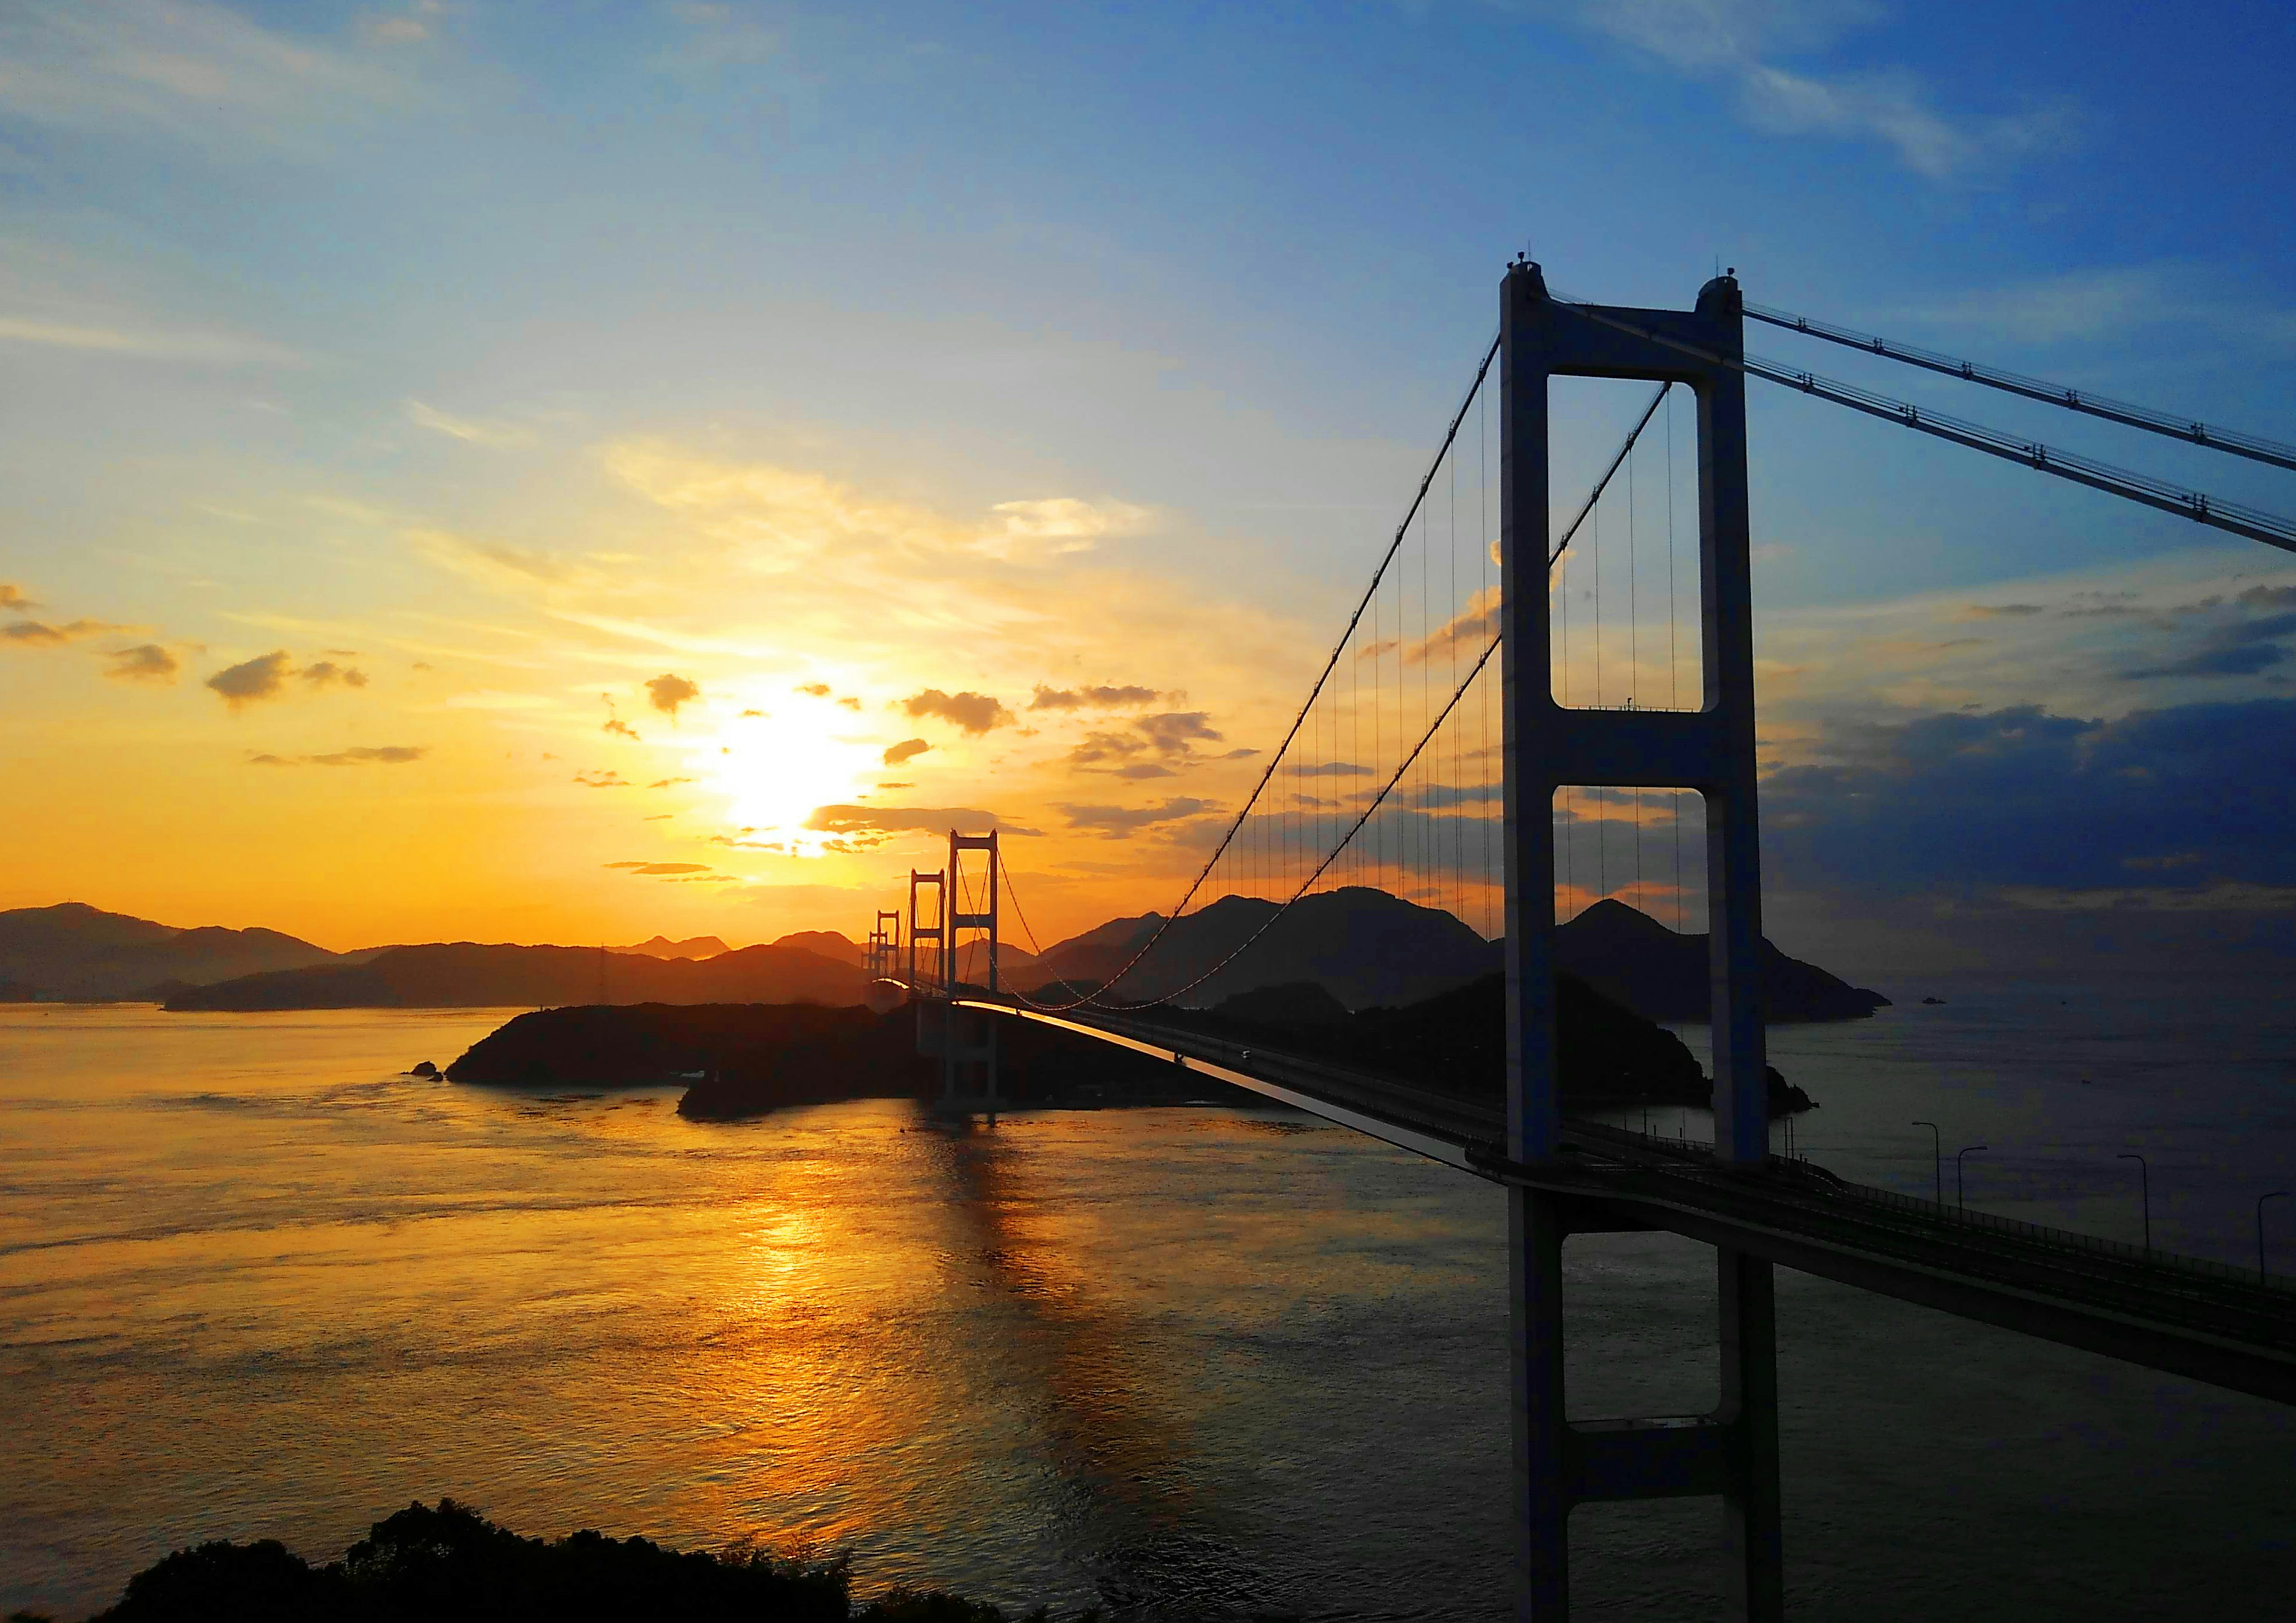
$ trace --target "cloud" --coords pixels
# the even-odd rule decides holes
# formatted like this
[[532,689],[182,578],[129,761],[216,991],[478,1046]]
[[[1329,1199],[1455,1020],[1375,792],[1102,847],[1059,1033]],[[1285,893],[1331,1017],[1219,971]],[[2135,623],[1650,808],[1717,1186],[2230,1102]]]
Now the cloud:
[[2000,605],[1971,604],[1959,611],[1956,618],[1966,620],[1980,620],[1997,618],[2020,618],[2034,616],[2046,612],[2044,605],[2035,603],[2013,602]]
[[637,875],[678,875],[707,873],[710,871],[710,865],[669,862],[648,862],[625,861],[602,865],[610,869],[624,870]]
[[921,738],[913,738],[897,743],[886,749],[882,755],[882,765],[888,767],[898,766],[931,750],[932,746],[929,742]]
[[955,520],[901,502],[870,498],[846,484],[808,471],[765,463],[732,463],[693,455],[659,440],[637,439],[610,445],[601,455],[607,475],[660,506],[692,516],[755,573],[786,573],[824,561],[888,562],[961,558],[1029,564],[1087,550],[1100,537],[1134,530],[1146,521],[1146,511],[1118,503],[1056,498],[994,504],[986,522]]
[[0,628],[0,637],[32,645],[60,645],[78,639],[102,635],[134,631],[146,628],[79,619],[57,627],[29,619],[18,620]]
[[1013,824],[988,811],[967,807],[873,807],[852,805],[834,805],[817,807],[803,825],[809,832],[842,834],[866,833],[891,834],[912,832],[944,833],[953,828],[961,832],[991,832],[1031,836],[1042,831]]
[[1189,820],[1218,809],[1214,803],[1193,798],[1169,799],[1156,807],[1133,808],[1098,805],[1058,804],[1055,808],[1062,814],[1071,829],[1095,833],[1109,839],[1122,839],[1142,830]]
[[1095,731],[1087,733],[1071,750],[1066,758],[1071,766],[1085,767],[1110,761],[1118,761],[1144,751],[1148,747],[1142,740],[1120,734]]
[[950,694],[937,689],[925,689],[902,701],[902,708],[911,718],[935,717],[949,722],[969,734],[979,735],[1013,720],[1012,714],[995,698],[969,691]]
[[2141,870],[2153,890],[2201,891],[2217,884],[2296,885],[2296,843],[2287,837],[2296,813],[2296,700],[2269,699],[2140,710],[2113,721],[2061,716],[2035,706],[1827,725],[1813,743],[1810,763],[1773,771],[1761,785],[1767,850],[1784,886],[1864,894],[1987,889],[2030,896],[2112,889]]
[[1088,551],[1101,537],[1136,532],[1146,527],[1152,516],[1149,510],[1117,502],[1093,503],[1071,497],[1004,502],[991,507],[999,524],[982,537],[978,548],[992,556],[1057,555]]
[[282,697],[289,676],[299,677],[316,691],[338,684],[357,689],[367,685],[367,677],[360,671],[323,660],[297,670],[283,649],[227,668],[207,679],[205,685],[223,697],[234,710],[248,703]]
[[580,785],[594,788],[623,787],[632,786],[616,772],[609,770],[576,774],[571,781]]
[[690,777],[677,776],[652,782],[646,786],[650,789],[661,790],[693,783],[693,779]]
[[2128,680],[2169,677],[2228,677],[2257,675],[2292,661],[2296,652],[2277,639],[2296,635],[2296,611],[2224,624],[2210,631],[2198,647],[2183,656],[2154,666],[2130,669],[2120,673]]
[[1036,687],[1029,710],[1073,710],[1084,708],[1117,708],[1152,703],[1162,696],[1157,690],[1137,685],[1102,685],[1069,689],[1054,689],[1040,684]]
[[165,649],[156,644],[146,643],[113,652],[105,656],[112,662],[104,675],[114,679],[172,683],[181,668],[176,660]]
[[1119,779],[1136,781],[1159,778],[1177,775],[1173,768],[1156,763],[1135,763],[1114,769],[1110,775]]
[[462,442],[491,448],[514,448],[535,445],[537,437],[531,430],[514,423],[456,417],[411,398],[403,403],[405,414],[409,422]]
[[346,766],[375,764],[390,765],[407,764],[420,760],[429,752],[428,747],[401,746],[356,747],[334,752],[288,758],[266,753],[251,755],[250,764],[279,766],[309,765],[327,766]]
[[303,359],[294,350],[263,340],[235,334],[89,324],[86,323],[0,316],[0,341],[61,348],[131,358],[180,361],[225,365],[299,365]]
[[652,708],[675,717],[679,706],[700,700],[701,689],[690,679],[670,674],[664,674],[650,679],[644,684]]
[[1905,167],[1936,180],[2062,147],[2070,140],[2074,120],[2063,104],[1994,117],[1958,116],[1939,109],[1921,80],[1898,69],[1829,76],[1779,66],[1780,56],[1825,50],[1848,33],[1880,21],[1886,12],[1867,0],[1572,0],[1567,12],[1580,27],[1611,37],[1688,77],[1734,86],[1746,120],[1768,132],[1876,140],[1893,150]]
[[18,586],[9,583],[0,582],[0,611],[11,611],[27,613],[42,606],[25,596]]
[[246,704],[276,697],[283,693],[290,662],[288,654],[282,649],[219,671],[207,679],[205,685],[223,697],[234,710]]
[[812,696],[824,698],[829,697],[832,692],[831,685],[825,683],[815,682],[798,686],[792,691]]
[[1932,326],[1980,330],[2022,343],[2049,343],[2129,333],[2160,325],[2195,327],[2251,344],[2260,339],[2284,343],[2296,339],[2296,316],[2224,287],[2218,272],[2205,263],[2172,263],[2089,267],[1967,291],[1939,303],[1909,308],[1901,318]]
[[263,27],[232,9],[196,0],[20,0],[0,12],[0,109],[24,119],[69,129],[126,132],[212,147],[263,146],[277,151],[311,152],[320,130],[390,99],[395,88],[390,77],[366,64]]
[[602,731],[607,734],[623,736],[633,742],[643,742],[641,736],[629,725],[618,717],[611,717],[602,725]]
[[1193,754],[1194,741],[1224,742],[1224,735],[1210,727],[1206,711],[1162,713],[1143,717],[1133,725],[1159,753],[1168,756]]

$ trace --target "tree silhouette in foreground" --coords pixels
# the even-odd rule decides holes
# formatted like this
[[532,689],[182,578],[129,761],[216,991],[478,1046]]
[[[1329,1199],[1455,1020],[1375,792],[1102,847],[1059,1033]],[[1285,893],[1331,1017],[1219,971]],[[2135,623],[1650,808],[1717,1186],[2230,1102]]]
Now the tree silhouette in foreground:
[[[618,1540],[585,1529],[554,1542],[514,1534],[449,1498],[433,1507],[416,1503],[379,1522],[340,1560],[315,1568],[275,1540],[208,1543],[172,1553],[132,1578],[121,1601],[90,1623],[298,1623],[319,1618],[355,1623],[573,1623],[675,1617],[684,1623],[1045,1623],[1050,1614],[1042,1607],[1016,1621],[997,1607],[938,1591],[893,1590],[856,1611],[851,1603],[849,1556],[811,1562],[742,1546],[714,1553],[671,1550],[638,1537]],[[31,1613],[18,1612],[10,1623],[45,1623]]]

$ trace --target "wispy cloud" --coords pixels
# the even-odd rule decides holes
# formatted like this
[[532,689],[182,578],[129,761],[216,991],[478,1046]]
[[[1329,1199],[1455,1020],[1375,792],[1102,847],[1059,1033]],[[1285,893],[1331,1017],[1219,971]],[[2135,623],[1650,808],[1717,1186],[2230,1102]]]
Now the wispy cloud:
[[1566,15],[1579,27],[1617,39],[1677,72],[1734,87],[1746,120],[1767,131],[1878,141],[1891,149],[1905,166],[1932,179],[1947,179],[2062,147],[2070,141],[2075,121],[2069,105],[2059,103],[1999,115],[1960,114],[1943,110],[1918,78],[1899,69],[1834,75],[1782,64],[1786,59],[1824,51],[1848,34],[1879,23],[1888,13],[1871,0],[1568,0]]
[[124,131],[214,146],[250,144],[287,153],[316,150],[319,134],[350,113],[382,103],[398,93],[395,78],[376,65],[257,23],[237,11],[197,0],[20,0],[0,11],[0,110],[31,121],[73,130]]
[[268,753],[252,754],[249,764],[276,766],[314,765],[326,766],[347,766],[375,764],[387,765],[412,764],[428,754],[428,747],[403,746],[379,746],[375,747],[356,747],[335,752],[284,757]]
[[2247,341],[2296,342],[2296,312],[2259,307],[2255,301],[2226,292],[2217,273],[2198,265],[2172,262],[2137,266],[2093,267],[1969,291],[1942,302],[1906,311],[1904,318],[1938,328],[1975,330],[2027,343],[2046,343],[2094,338],[2161,326],[2198,327]]
[[[302,358],[289,348],[244,335],[133,325],[114,325],[20,316],[0,316],[0,343],[28,344],[127,358],[225,365],[298,365]],[[5,67],[0,67],[0,84],[4,82]]]
[[537,442],[537,435],[527,426],[498,420],[487,420],[454,415],[412,398],[404,403],[403,412],[409,422],[467,444],[500,449],[530,447]]

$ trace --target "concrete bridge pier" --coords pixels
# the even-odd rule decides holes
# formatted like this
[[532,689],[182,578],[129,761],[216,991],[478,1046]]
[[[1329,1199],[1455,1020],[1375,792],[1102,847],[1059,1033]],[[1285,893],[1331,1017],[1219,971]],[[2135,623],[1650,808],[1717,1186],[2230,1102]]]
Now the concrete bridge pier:
[[[1717,1160],[1752,1169],[1768,1161],[1767,1087],[1759,987],[1760,920],[1743,373],[1729,363],[1742,353],[1742,306],[1734,277],[1710,281],[1691,312],[1568,305],[1551,298],[1538,266],[1515,263],[1502,283],[1502,604],[1505,791],[1508,1155],[1528,1168],[1565,1161],[1556,1045],[1554,794],[1564,784],[1697,790],[1706,807]],[[1566,1408],[1562,1248],[1570,1234],[1644,1226],[1595,1202],[1517,1186],[1510,1191],[1514,1432],[1519,1525],[1518,1611],[1524,1623],[1560,1623],[1569,1615],[1569,1512],[1579,1503],[1690,1495],[1719,1496],[1731,1558],[1734,1617],[1767,1623],[1784,1614],[1774,1291],[1770,1262],[1718,1246],[1720,1403],[1710,1414],[1571,1422]],[[1566,709],[1554,695],[1550,617],[1549,381],[1557,375],[1686,384],[1697,402],[1702,706],[1695,711]]]

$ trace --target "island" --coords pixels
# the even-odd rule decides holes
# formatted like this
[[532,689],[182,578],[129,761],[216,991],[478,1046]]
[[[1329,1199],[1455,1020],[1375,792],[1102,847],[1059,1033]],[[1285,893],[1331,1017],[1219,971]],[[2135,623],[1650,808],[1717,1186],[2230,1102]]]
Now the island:
[[[552,1087],[683,1084],[679,1114],[693,1119],[735,1119],[789,1106],[866,1097],[934,1098],[940,1084],[938,1062],[917,1053],[915,1008],[904,1006],[879,1015],[865,1008],[802,1004],[577,1005],[523,1013],[480,1041],[444,1071],[457,1084]],[[1157,1019],[1208,1035],[1239,1037],[1490,1105],[1504,1099],[1505,977],[1494,973],[1415,1003],[1350,1011],[1316,981],[1257,988],[1203,1009],[1159,1008]],[[1682,1039],[1579,980],[1558,976],[1560,1070],[1565,1104],[1586,1111],[1671,1105],[1710,1109],[1712,1085]],[[1142,1105],[1210,1099],[1256,1104],[1258,1096],[1119,1047],[1032,1022],[1013,1021],[998,1026],[1000,1096],[1017,1106]],[[1771,1070],[1768,1108],[1774,1116],[1815,1108],[1813,1101]]]

